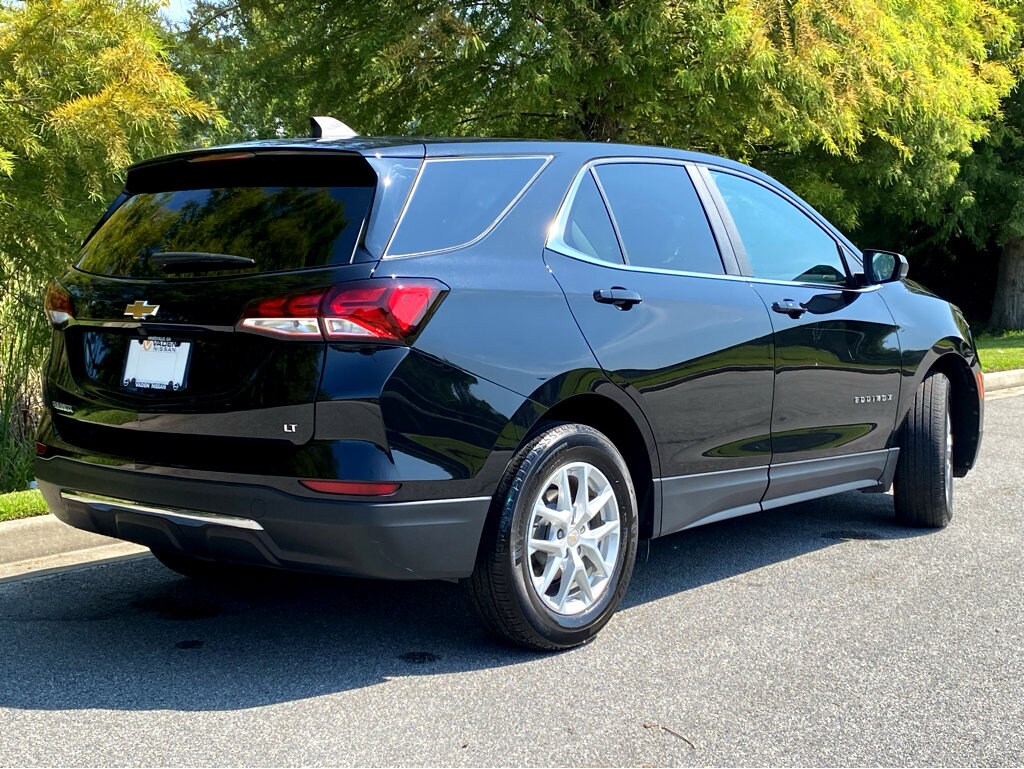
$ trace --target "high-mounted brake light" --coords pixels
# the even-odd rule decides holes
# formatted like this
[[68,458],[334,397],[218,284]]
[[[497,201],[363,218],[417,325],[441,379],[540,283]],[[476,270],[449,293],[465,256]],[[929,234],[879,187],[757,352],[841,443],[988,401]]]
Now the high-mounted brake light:
[[244,160],[254,158],[255,154],[251,152],[235,152],[233,153],[215,153],[192,158],[187,161],[191,164],[228,161],[233,160]]
[[340,284],[320,291],[258,300],[247,307],[238,325],[239,329],[283,338],[400,342],[405,342],[418,330],[447,289],[444,284],[433,280],[392,278],[367,280]]
[[56,280],[52,280],[47,287],[44,300],[44,308],[54,328],[59,328],[65,325],[74,318],[71,296]]

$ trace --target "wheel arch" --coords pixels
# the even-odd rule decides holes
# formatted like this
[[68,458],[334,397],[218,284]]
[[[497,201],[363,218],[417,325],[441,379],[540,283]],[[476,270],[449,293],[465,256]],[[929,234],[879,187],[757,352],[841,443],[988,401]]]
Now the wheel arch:
[[961,478],[973,465],[979,449],[982,425],[982,396],[976,374],[961,355],[951,352],[939,356],[929,367],[920,380],[937,373],[945,376],[950,384],[950,397],[951,423],[953,434],[954,475]]
[[595,391],[572,395],[556,403],[544,412],[521,442],[520,448],[550,424],[566,422],[584,424],[601,432],[613,443],[622,455],[630,472],[637,498],[640,539],[651,539],[659,533],[661,508],[658,485],[653,482],[661,471],[653,434],[645,417],[636,405],[622,390],[611,383],[606,383]]

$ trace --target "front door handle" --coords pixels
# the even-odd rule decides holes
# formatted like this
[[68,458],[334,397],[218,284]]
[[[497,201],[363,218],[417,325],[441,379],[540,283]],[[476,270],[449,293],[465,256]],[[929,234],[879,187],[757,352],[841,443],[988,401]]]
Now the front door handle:
[[772,310],[776,312],[789,315],[789,317],[796,319],[807,311],[806,307],[799,303],[791,299],[783,299],[781,302],[777,301],[772,304]]
[[607,304],[611,304],[622,310],[628,310],[634,305],[642,302],[642,297],[637,292],[631,291],[619,286],[615,286],[609,289],[598,289],[593,292],[593,297],[596,302]]

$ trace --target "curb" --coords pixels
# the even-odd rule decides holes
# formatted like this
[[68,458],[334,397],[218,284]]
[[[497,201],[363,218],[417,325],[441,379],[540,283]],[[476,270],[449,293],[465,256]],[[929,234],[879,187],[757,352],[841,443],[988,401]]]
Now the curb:
[[0,580],[27,574],[88,562],[100,558],[109,558],[148,552],[147,548],[115,539],[83,531],[65,524],[51,514],[0,523]]
[[1024,369],[1016,369],[1012,370],[988,373],[984,375],[984,384],[986,392],[993,392],[1005,389],[1020,387],[1024,387]]
[[[30,518],[0,523],[0,580],[30,574],[44,574],[63,567],[112,558],[148,553],[148,548],[80,530],[65,524],[51,514]],[[984,385],[987,393],[1024,388],[1024,369],[988,373],[984,377]]]

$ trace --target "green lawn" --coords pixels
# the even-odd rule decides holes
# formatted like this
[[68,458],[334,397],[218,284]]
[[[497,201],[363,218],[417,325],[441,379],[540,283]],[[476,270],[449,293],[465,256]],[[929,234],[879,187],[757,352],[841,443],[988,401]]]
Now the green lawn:
[[10,520],[44,514],[48,512],[45,502],[39,491],[35,490],[0,494],[0,521]]
[[991,372],[1024,368],[1024,331],[1012,331],[994,335],[980,334],[975,336],[975,341],[978,348],[982,366],[985,372]]

